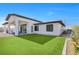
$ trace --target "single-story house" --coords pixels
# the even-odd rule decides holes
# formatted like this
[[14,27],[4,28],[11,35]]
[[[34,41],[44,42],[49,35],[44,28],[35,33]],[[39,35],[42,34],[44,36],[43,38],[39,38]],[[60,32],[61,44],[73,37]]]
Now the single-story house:
[[7,19],[6,17],[6,21],[7,22],[3,23],[4,27],[4,32],[7,33],[16,35],[29,34],[39,34],[52,35],[61,35],[63,33],[65,25],[62,21],[58,20],[60,21],[58,21],[44,22],[40,21],[30,18],[19,15],[15,14],[8,14]]

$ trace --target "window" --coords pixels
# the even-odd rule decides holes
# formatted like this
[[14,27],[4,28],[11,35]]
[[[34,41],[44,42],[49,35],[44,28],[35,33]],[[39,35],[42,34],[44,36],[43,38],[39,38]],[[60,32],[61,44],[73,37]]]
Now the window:
[[53,24],[49,24],[51,25],[46,25],[46,31],[53,31]]
[[35,26],[35,31],[39,31],[39,27],[37,26]]

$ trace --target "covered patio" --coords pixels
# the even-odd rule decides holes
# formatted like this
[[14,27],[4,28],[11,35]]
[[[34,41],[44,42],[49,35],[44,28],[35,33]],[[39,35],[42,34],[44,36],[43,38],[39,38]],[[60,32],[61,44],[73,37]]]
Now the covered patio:
[[27,24],[28,22],[21,20],[17,20],[19,19],[15,20],[10,20],[7,22],[6,22],[3,24],[5,29],[4,28],[4,32],[8,33],[9,34],[17,35],[22,34],[26,34],[27,32]]

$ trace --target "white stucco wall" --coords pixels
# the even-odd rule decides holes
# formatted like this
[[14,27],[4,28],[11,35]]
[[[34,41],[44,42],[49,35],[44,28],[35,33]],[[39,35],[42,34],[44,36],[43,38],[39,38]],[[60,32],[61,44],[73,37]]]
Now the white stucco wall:
[[[27,33],[27,34],[31,34],[34,33],[39,34],[52,35],[60,35],[63,31],[64,27],[59,23],[50,23],[53,24],[53,32],[47,32],[46,29],[46,25],[48,24],[44,24],[38,25],[39,27],[39,31],[34,31],[34,25],[32,24],[38,23],[38,22],[27,19],[15,16],[11,16],[8,21],[11,22],[9,23],[16,22],[14,23],[15,29],[12,31],[16,32],[16,34],[20,31],[20,27],[18,27],[22,24],[24,24],[24,22],[27,22],[25,24],[28,24],[26,25]],[[31,32],[31,26],[33,26],[33,32]],[[22,23],[17,23],[19,24],[16,23],[20,21]],[[18,20],[18,21],[17,22],[17,20]],[[17,26],[16,27],[16,25],[17,25]],[[17,27],[19,28],[16,28]]]
[[[26,26],[27,34],[32,34],[31,30],[31,26],[33,26],[33,24],[38,23],[40,22],[30,20],[28,19],[23,18],[19,17],[15,17],[16,21],[18,18],[19,21],[23,21],[26,22],[27,25]],[[22,24],[22,23],[21,22],[21,24]]]
[[46,31],[46,25],[48,24],[44,24],[38,25],[39,27],[39,31],[34,31],[34,33],[39,34],[52,35],[59,35],[63,32],[63,28],[61,24],[57,23],[52,23],[53,25],[53,32],[50,32]]

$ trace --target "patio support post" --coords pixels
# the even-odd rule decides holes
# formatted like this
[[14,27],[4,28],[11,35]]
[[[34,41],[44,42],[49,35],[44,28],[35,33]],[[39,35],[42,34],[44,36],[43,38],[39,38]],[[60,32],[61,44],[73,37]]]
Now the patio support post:
[[18,18],[15,22],[15,35],[18,35],[19,33],[19,22]]
[[8,32],[10,35],[10,23],[8,21]]
[[27,26],[27,33],[30,34],[31,34],[31,28],[32,24],[28,23]]
[[6,25],[4,25],[4,33],[6,33]]

